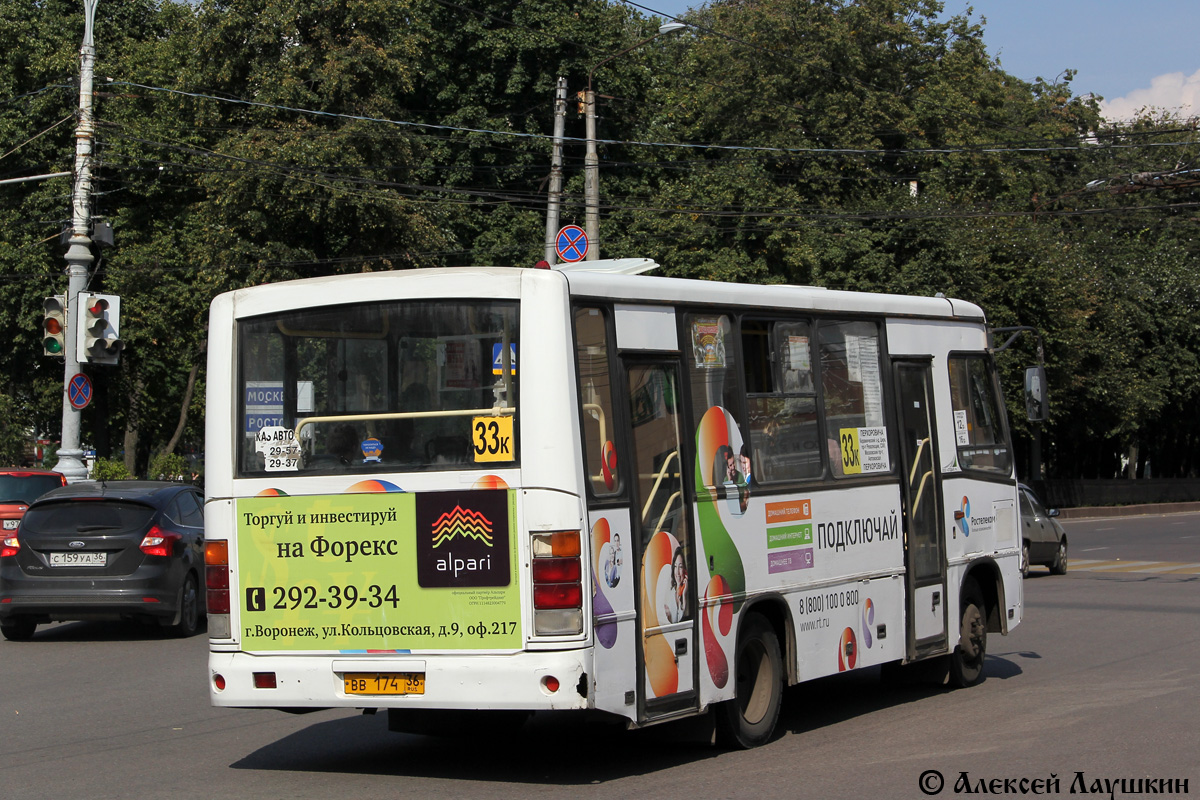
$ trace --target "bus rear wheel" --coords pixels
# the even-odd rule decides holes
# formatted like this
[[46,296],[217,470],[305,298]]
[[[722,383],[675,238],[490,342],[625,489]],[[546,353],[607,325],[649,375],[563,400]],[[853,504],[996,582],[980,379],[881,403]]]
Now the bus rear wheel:
[[987,639],[987,611],[980,589],[974,581],[969,579],[964,586],[960,605],[961,609],[959,639],[950,656],[950,680],[954,686],[962,688],[976,685],[982,681]]
[[774,732],[781,708],[784,676],[781,652],[775,631],[760,614],[750,614],[745,622],[738,640],[734,661],[735,698],[719,705],[716,710],[718,743],[726,747],[748,749],[766,743]]

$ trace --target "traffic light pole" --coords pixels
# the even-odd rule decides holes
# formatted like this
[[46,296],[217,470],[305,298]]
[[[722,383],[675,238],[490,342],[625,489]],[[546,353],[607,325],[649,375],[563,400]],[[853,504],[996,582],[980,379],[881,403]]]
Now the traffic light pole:
[[95,10],[98,0],[84,0],[85,14],[85,30],[81,53],[79,116],[76,134],[75,184],[73,194],[72,234],[66,256],[68,281],[67,302],[67,332],[64,365],[62,434],[57,469],[71,482],[86,480],[87,474],[80,447],[81,412],[72,405],[69,395],[69,382],[80,371],[75,338],[69,327],[78,324],[79,293],[86,289],[90,266],[95,261],[91,251],[90,226],[91,173],[92,148],[94,134],[93,89],[95,50],[93,36]]

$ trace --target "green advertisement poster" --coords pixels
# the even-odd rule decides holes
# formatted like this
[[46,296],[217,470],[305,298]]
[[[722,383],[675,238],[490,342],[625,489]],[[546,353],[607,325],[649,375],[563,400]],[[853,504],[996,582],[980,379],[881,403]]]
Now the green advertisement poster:
[[249,651],[367,651],[518,650],[522,644],[514,494],[507,489],[415,493],[378,493],[244,498],[237,501],[237,571],[242,647]]

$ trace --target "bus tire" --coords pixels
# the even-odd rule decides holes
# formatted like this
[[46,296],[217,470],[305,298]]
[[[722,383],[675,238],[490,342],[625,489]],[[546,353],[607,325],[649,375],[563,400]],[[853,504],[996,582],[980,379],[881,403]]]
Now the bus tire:
[[950,681],[954,687],[964,688],[976,685],[983,680],[987,638],[987,609],[984,603],[982,593],[974,580],[969,578],[964,584],[960,604],[960,615],[959,638],[950,655]]
[[735,697],[718,705],[716,709],[717,740],[720,745],[730,748],[749,749],[766,743],[773,735],[782,703],[784,676],[780,647],[775,631],[761,615],[752,613],[747,616],[738,639],[734,661],[734,677]]

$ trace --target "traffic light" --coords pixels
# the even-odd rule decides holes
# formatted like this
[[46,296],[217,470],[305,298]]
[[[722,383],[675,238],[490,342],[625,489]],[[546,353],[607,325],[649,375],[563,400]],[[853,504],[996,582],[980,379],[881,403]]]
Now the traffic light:
[[50,356],[65,357],[67,327],[66,322],[66,315],[67,305],[65,296],[53,296],[44,299],[43,340],[43,353]]
[[80,362],[114,365],[118,363],[120,353],[125,344],[119,337],[119,323],[120,301],[119,296],[88,293],[80,293],[78,297],[79,309],[79,321],[77,339],[77,354]]

